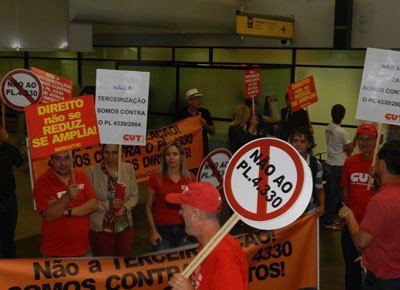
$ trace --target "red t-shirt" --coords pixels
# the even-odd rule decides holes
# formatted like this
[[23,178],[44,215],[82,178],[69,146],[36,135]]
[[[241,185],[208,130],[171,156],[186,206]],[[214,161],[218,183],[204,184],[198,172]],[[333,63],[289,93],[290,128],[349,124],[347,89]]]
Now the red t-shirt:
[[195,272],[191,276],[190,278],[195,290],[244,290],[248,290],[248,266],[246,257],[238,242],[233,237],[227,234],[216,247],[208,256]]
[[176,204],[171,204],[166,201],[165,196],[169,193],[179,193],[183,191],[183,186],[187,184],[196,180],[194,174],[190,172],[190,176],[191,180],[189,181],[182,177],[180,179],[177,183],[171,180],[167,174],[164,175],[160,184],[159,182],[157,173],[152,174],[147,182],[147,186],[155,192],[155,203],[154,218],[155,224],[162,225],[183,224],[184,222],[182,217],[179,213],[180,209],[180,206]]
[[[41,229],[42,233],[41,251],[45,256],[66,257],[74,257],[81,256],[90,250],[89,237],[90,219],[90,215],[74,217],[62,216],[53,222],[49,222],[42,217]],[[46,172],[39,177],[35,183],[33,193],[38,213],[42,214],[43,210],[47,208],[49,199],[58,199],[66,192],[67,187],[55,174],[50,167]],[[76,183],[84,187],[79,191],[78,198],[69,201],[68,206],[72,208],[84,203],[90,199],[97,199],[94,191],[90,183],[85,174],[79,171],[75,171],[75,175]]]
[[341,187],[345,188],[349,190],[347,205],[353,212],[355,216],[358,223],[360,223],[364,215],[366,207],[370,199],[375,192],[375,187],[371,184],[369,191],[367,189],[369,178],[368,170],[371,165],[372,161],[371,159],[363,159],[360,153],[352,156],[348,157],[345,161],[342,173],[341,183]]
[[363,255],[363,264],[380,279],[389,279],[400,278],[400,232],[398,229],[400,218],[400,182],[396,181],[382,186],[374,197],[370,201],[366,210],[365,215],[360,225],[360,229],[372,235],[374,239],[368,247],[364,248]]

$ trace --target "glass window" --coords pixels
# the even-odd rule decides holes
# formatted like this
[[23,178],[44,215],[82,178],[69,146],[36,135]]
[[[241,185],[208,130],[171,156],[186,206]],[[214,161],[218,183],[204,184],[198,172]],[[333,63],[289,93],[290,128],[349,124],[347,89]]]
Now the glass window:
[[[180,86],[180,106],[182,108],[186,104],[185,93],[189,88],[196,88],[203,94],[202,101],[202,105],[208,109],[213,117],[231,119],[236,105],[244,102],[244,85],[243,70],[233,69],[194,68],[180,68],[180,78],[179,82]],[[283,96],[286,92],[287,85],[290,81],[290,69],[262,69],[260,74],[261,90],[261,96],[257,98],[260,107],[264,108],[265,96],[277,96],[283,100],[279,102],[284,104]]]
[[6,56],[7,57],[22,57],[23,59],[24,55],[24,52],[10,51],[0,51],[0,57]]
[[96,77],[97,69],[110,69],[114,70],[116,69],[116,65],[114,61],[82,61],[82,85],[91,85],[95,86],[96,84]]
[[147,124],[147,130],[152,130],[159,129],[168,125],[174,122],[173,116],[157,115],[149,113]]
[[175,61],[179,61],[198,62],[209,62],[209,49],[207,48],[176,48],[175,51]]
[[82,58],[97,59],[102,59],[125,60],[137,60],[137,53],[138,49],[135,47],[93,47],[93,51],[91,52],[83,52],[82,54]]
[[[302,79],[308,76],[313,75],[317,92],[318,100],[319,101],[307,107],[311,122],[327,123],[331,123],[331,107],[336,104],[341,104],[347,109],[342,124],[345,125],[355,126],[360,122],[355,118],[363,69],[343,68],[326,68],[304,67],[296,68],[296,80]],[[324,130],[315,128],[317,134],[314,134],[317,147],[313,152],[326,152],[326,144]],[[354,135],[352,129],[345,128],[351,140]]]
[[143,47],[141,50],[141,59],[144,60],[149,60],[168,61],[172,61],[172,48],[157,48]]
[[213,49],[213,62],[220,62],[243,63],[271,64],[292,64],[292,50],[288,49],[231,49],[227,48],[221,49]]
[[34,67],[39,69],[50,73],[73,81],[74,84],[77,84],[78,80],[78,65],[77,61],[73,60],[40,59],[30,59],[29,64],[30,68]]
[[175,111],[176,95],[176,68],[172,67],[132,66],[121,65],[117,68],[121,70],[138,71],[150,72],[149,104],[148,108],[149,112],[165,113],[169,114],[174,115]]
[[243,71],[236,69],[223,69],[201,68],[181,68],[179,76],[180,91],[179,93],[181,110],[186,104],[186,100],[185,95],[186,91],[192,88],[196,88],[203,94],[201,106],[207,108],[210,112],[212,117],[226,118],[231,119],[235,106],[244,101],[243,83]]
[[0,78],[10,71],[17,69],[25,68],[24,67],[24,59],[14,58],[0,58]]
[[307,65],[318,65],[341,66],[363,66],[365,58],[365,50],[296,50],[296,64]]
[[28,53],[29,57],[49,58],[65,58],[63,59],[70,58],[77,58],[77,53],[75,52],[58,51],[55,51],[51,52],[30,52]]

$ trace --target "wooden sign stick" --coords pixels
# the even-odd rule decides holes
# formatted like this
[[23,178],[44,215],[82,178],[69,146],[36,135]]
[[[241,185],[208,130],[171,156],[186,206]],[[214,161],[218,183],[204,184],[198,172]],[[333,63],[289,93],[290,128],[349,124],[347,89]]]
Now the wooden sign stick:
[[71,161],[71,184],[76,184],[76,182],[74,170],[74,161],[71,149],[69,152],[69,156]]
[[121,164],[122,150],[122,146],[123,145],[119,144],[118,151],[118,174],[117,172],[118,176],[117,181],[119,183],[121,183]]
[[6,106],[4,101],[2,99],[1,103],[2,107],[2,127],[5,131],[6,129],[6,123],[5,114]]
[[[378,127],[377,138],[376,145],[374,151],[373,157],[371,165],[374,166],[375,166],[376,159],[377,157],[378,149],[380,142],[382,127],[383,127],[383,123],[379,123]],[[367,188],[367,190],[369,190],[372,184],[372,180],[374,180],[369,176]]]

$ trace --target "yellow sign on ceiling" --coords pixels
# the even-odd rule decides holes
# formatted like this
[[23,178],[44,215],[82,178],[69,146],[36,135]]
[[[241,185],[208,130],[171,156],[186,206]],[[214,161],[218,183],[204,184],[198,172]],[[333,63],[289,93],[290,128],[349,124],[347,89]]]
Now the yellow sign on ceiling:
[[255,36],[276,38],[285,39],[293,39],[294,33],[294,20],[288,20],[288,21],[269,18],[261,18],[260,16],[236,15],[236,33],[240,35],[250,35]]

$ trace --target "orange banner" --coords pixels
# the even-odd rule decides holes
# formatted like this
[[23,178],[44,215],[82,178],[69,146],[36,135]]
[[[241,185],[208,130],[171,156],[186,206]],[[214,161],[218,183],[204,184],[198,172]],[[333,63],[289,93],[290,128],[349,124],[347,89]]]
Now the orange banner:
[[293,112],[297,111],[314,103],[318,101],[317,93],[316,90],[313,75],[306,78],[296,82],[289,85],[288,88],[289,99],[291,104],[291,108]]
[[[187,266],[197,253],[196,249],[186,249],[159,255],[149,255],[129,258],[101,259],[96,258],[88,259],[18,259],[0,260],[0,284],[3,289],[11,290],[52,289],[108,289],[112,290],[125,289],[166,289],[169,278],[176,272],[181,272]],[[242,236],[237,238],[243,249],[248,259],[249,269],[249,290],[263,289],[288,289],[317,288],[317,226],[315,215],[311,214],[303,217],[294,223],[282,229],[271,231],[260,231]]]
[[[177,122],[157,130],[148,130],[147,135],[146,146],[122,146],[122,160],[133,164],[135,171],[137,182],[142,182],[148,179],[151,174],[159,169],[160,161],[160,154],[167,142],[174,140],[178,140],[183,146],[186,153],[188,169],[197,168],[203,160],[203,148],[202,129],[200,120],[200,116],[194,116]],[[99,145],[78,149],[74,151],[74,167],[83,171],[87,168],[101,162],[101,149]],[[49,157],[45,158],[39,159],[32,161],[32,170],[33,180],[35,180],[48,169]]]
[[65,101],[56,102],[26,106],[25,111],[26,116],[30,150],[32,159],[35,159],[66,151],[88,146],[95,144],[100,144],[96,116],[94,106],[94,100],[93,96],[85,96],[83,97],[75,98]]
[[47,103],[64,100],[72,98],[73,90],[73,81],[58,76],[42,70],[32,67],[30,70],[38,76],[42,84],[43,88],[43,96],[40,103]]

